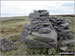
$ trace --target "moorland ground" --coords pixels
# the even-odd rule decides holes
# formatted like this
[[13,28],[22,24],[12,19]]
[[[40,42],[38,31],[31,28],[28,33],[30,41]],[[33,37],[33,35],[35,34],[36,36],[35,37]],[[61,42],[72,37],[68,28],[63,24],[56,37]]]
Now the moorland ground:
[[[45,51],[44,49],[42,53],[40,50],[41,49],[34,49],[30,51],[30,49],[26,49],[25,46],[25,44],[24,43],[20,43],[18,40],[19,37],[22,30],[24,26],[24,24],[26,24],[30,23],[30,20],[28,16],[17,16],[15,17],[10,17],[0,18],[0,39],[3,38],[3,37],[8,39],[14,42],[14,49],[10,51],[6,52],[0,52],[0,55],[13,55],[11,56],[22,55],[29,54],[34,52],[34,54],[41,54],[45,53]],[[75,24],[75,18],[74,20],[75,15],[58,15],[57,18],[61,18],[61,17],[65,19],[70,19],[72,23],[71,22],[70,27],[72,34],[72,39],[75,39],[74,35],[75,33],[75,28],[74,30]],[[74,49],[73,44],[71,44],[70,46],[69,44],[68,51],[73,51]],[[50,52],[58,53],[56,49],[58,48],[55,49],[52,49]],[[51,15],[50,17],[52,17]]]

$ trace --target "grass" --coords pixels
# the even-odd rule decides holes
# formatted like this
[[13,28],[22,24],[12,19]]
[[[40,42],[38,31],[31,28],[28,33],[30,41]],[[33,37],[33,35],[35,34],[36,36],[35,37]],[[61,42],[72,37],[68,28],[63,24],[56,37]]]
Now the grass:
[[[24,26],[24,24],[26,24],[30,23],[30,20],[28,16],[21,16],[17,17],[12,17],[0,18],[0,23],[1,21],[0,26],[0,32],[1,30],[0,36],[1,34],[0,38],[4,38],[3,37],[7,38],[12,41],[14,42],[14,49],[10,51],[6,52],[0,52],[0,55],[8,55],[6,56],[10,55],[14,56],[25,55],[27,54],[27,56],[30,54],[37,54],[42,55],[43,54],[47,54],[46,51],[46,49],[29,49],[31,48],[26,49],[27,46],[23,43],[20,43],[18,40],[19,37],[22,30]],[[74,17],[68,16],[65,15],[65,17],[63,16],[59,16],[59,15],[56,17],[63,17],[65,19],[70,19],[72,22],[70,25],[71,32],[73,33],[72,38],[73,40],[75,37],[74,38],[75,31],[74,26],[75,28],[75,22],[73,21],[75,21]],[[55,48],[53,48],[51,49],[49,49],[48,54],[52,52],[53,54],[58,54],[59,50],[58,53],[56,49],[58,48],[53,49]],[[73,51],[74,47],[73,48],[73,44],[70,44],[68,49],[69,51]],[[56,55],[54,55],[54,56],[55,56]]]

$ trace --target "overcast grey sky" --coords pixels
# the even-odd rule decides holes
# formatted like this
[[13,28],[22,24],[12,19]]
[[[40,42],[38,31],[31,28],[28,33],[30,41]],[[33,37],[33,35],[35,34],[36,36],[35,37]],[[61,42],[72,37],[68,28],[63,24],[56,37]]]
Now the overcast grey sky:
[[5,17],[14,16],[28,16],[29,14],[30,13],[34,11],[32,10],[41,10],[39,9],[44,10],[42,9],[48,10],[50,15],[56,15],[69,14],[74,14],[74,1],[1,1],[1,17]]

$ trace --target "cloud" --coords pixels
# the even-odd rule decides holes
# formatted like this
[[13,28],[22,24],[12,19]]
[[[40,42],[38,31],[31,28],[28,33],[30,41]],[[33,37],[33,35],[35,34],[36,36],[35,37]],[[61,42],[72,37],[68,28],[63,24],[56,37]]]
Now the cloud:
[[62,6],[70,7],[75,5],[73,4],[75,3],[65,3],[67,4],[62,4]]
[[74,5],[70,5],[75,3],[73,2],[75,1],[1,1],[1,17],[15,16],[28,16],[29,14],[30,13],[34,11],[32,10],[41,10],[39,9],[43,10],[42,9],[48,10],[51,15],[60,14],[74,14]]

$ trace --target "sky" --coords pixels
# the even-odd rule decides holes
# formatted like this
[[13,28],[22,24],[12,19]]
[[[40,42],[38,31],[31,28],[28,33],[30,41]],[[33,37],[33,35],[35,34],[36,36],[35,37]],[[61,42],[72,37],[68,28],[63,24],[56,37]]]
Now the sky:
[[29,13],[33,12],[35,10],[48,10],[50,15],[61,15],[70,14],[74,14],[74,1],[1,1],[1,17],[5,17],[16,16],[29,16]]

